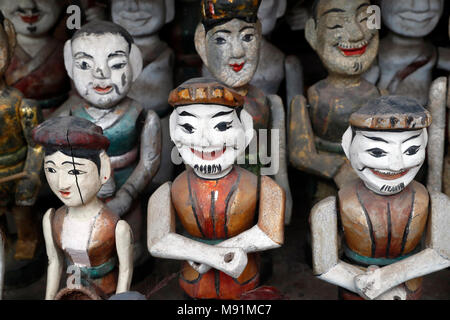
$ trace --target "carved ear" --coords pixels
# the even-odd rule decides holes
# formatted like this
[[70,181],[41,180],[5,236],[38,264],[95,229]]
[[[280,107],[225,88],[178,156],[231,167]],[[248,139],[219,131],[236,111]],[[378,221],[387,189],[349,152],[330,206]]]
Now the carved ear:
[[129,60],[132,68],[133,76],[133,83],[139,77],[142,71],[143,67],[143,61],[142,54],[139,48],[134,44],[133,44],[130,51]]
[[305,35],[306,39],[313,49],[316,50],[317,44],[317,35],[316,24],[314,18],[309,18],[306,24],[305,29]]
[[110,178],[112,173],[110,159],[106,152],[104,151],[102,151],[100,155],[100,165],[101,163],[100,173],[101,183],[102,185],[106,183]]
[[278,18],[282,17],[285,13],[287,8],[287,0],[277,0],[278,4],[276,16]]
[[342,138],[342,146],[345,153],[348,159],[350,159],[350,147],[352,142],[353,136],[353,132],[351,126],[346,130]]
[[201,58],[204,64],[208,67],[208,64],[206,52],[206,32],[204,27],[202,23],[199,23],[196,29],[195,36],[195,45],[197,52]]
[[242,110],[240,116],[241,122],[243,125],[245,132],[245,147],[249,147],[248,146],[254,137],[253,119],[251,115],[245,110]]
[[72,45],[71,40],[67,40],[65,43],[64,50],[64,62],[66,70],[70,78],[73,79],[73,62]]
[[174,18],[175,14],[175,0],[165,0],[166,19],[165,22],[166,24],[171,22]]
[[14,26],[9,20],[5,18],[3,23],[5,32],[8,38],[9,50],[9,57],[13,57],[15,49],[17,42],[16,38],[16,34]]

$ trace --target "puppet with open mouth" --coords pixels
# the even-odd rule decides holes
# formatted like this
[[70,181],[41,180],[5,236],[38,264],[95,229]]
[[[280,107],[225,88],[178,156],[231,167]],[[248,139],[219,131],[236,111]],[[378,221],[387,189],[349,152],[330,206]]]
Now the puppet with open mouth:
[[[339,191],[338,199],[330,197],[317,204],[312,210],[310,219],[312,236],[314,274],[323,280],[339,286],[340,299],[416,300],[421,297],[423,276],[450,266],[450,245],[448,241],[448,229],[450,225],[449,209],[450,199],[442,193],[429,190],[419,183],[413,180],[425,161],[428,138],[427,128],[431,125],[431,115],[415,99],[399,96],[385,96],[370,101],[350,117],[350,126],[342,138],[343,149],[359,179],[346,184]],[[338,223],[342,224],[344,257],[338,256]],[[422,237],[428,239],[422,247]]]
[[370,29],[368,24],[369,16],[367,10],[371,2],[367,0],[346,1],[340,0],[323,1],[315,0],[313,8],[313,16],[308,20],[305,31],[306,39],[319,56],[328,73],[328,77],[310,87],[306,96],[297,96],[291,104],[290,119],[290,130],[288,146],[290,161],[294,167],[325,179],[319,180],[314,202],[325,193],[335,193],[338,186],[357,177],[354,173],[345,157],[343,150],[340,144],[340,138],[348,127],[348,121],[352,113],[356,111],[367,101],[380,96],[379,89],[360,76],[370,68],[376,57],[378,50],[379,38],[377,29]]
[[[187,295],[195,299],[237,299],[246,292],[255,289],[259,281],[259,266],[256,252],[277,248],[283,244],[284,230],[285,193],[281,187],[269,177],[259,177],[235,164],[253,138],[253,120],[249,113],[243,109],[244,98],[236,92],[213,80],[201,78],[188,81],[172,91],[169,100],[175,109],[171,116],[170,123],[171,136],[187,168],[173,183],[168,182],[159,188],[150,198],[148,208],[148,247],[151,254],[156,257],[170,259],[185,260],[179,281],[181,287]],[[183,231],[175,229],[177,219],[182,223]],[[255,226],[254,219],[257,214],[260,218]]]

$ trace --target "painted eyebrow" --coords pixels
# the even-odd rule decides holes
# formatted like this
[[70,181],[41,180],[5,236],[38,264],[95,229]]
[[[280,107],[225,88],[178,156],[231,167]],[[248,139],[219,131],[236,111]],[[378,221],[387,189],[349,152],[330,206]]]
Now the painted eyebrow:
[[49,160],[50,161],[46,161],[45,164],[51,164],[56,165],[53,161]]
[[108,58],[110,58],[118,56],[126,56],[126,53],[124,51],[118,50],[120,51],[117,51],[108,55]]
[[402,142],[403,143],[405,143],[409,141],[417,138],[421,136],[422,133],[419,134],[409,138]]
[[214,33],[214,35],[221,32],[231,34],[232,32],[228,30],[222,29],[220,30],[219,30]]
[[389,143],[389,142],[381,138],[377,137],[371,137],[364,135],[362,135],[366,138],[374,141],[381,141],[379,142]]
[[73,165],[77,165],[84,166],[84,164],[77,163],[75,162],[66,161],[62,163],[62,165],[69,164]]
[[180,116],[189,117],[193,117],[197,118],[196,116],[188,112],[184,111],[178,115]]
[[322,17],[326,15],[326,14],[338,12],[337,13],[347,12],[345,10],[338,8],[334,8],[329,10],[328,10],[322,14]]
[[243,27],[239,32],[242,32],[248,29],[256,29],[252,26],[245,26],[247,27]]
[[90,55],[84,52],[79,52],[75,54],[74,57],[77,58],[88,58],[92,59],[94,58]]
[[360,5],[357,9],[357,11],[364,7],[367,7],[371,4],[368,3],[364,3]]
[[234,110],[230,110],[232,111],[224,112],[220,112],[214,115],[212,118],[215,118],[228,115],[234,112]]

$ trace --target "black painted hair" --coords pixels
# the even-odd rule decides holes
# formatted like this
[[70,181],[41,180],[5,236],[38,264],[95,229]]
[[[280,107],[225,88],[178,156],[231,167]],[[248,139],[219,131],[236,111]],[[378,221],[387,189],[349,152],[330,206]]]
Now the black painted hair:
[[97,169],[100,176],[100,171],[101,165],[100,156],[101,150],[78,149],[60,148],[46,146],[45,149],[45,156],[49,156],[59,151],[65,155],[70,157],[86,159],[92,161],[97,167]]
[[313,2],[311,10],[313,18],[315,22],[316,27],[317,27],[318,19],[317,20],[318,12],[318,7],[320,3],[320,0],[314,0],[314,2]]
[[72,41],[84,35],[102,35],[108,33],[117,34],[121,36],[126,40],[129,45],[129,51],[131,51],[131,47],[134,42],[133,38],[126,29],[119,25],[108,21],[94,21],[84,25],[82,28],[76,31],[72,38]]
[[4,26],[4,22],[5,18],[3,13],[0,9],[0,23],[3,27]]
[[212,21],[214,22],[210,22],[206,23],[204,20],[202,23],[203,24],[205,29],[205,33],[208,33],[209,31],[217,26],[222,25],[234,19],[238,19],[244,21],[248,23],[255,23],[259,20],[258,19],[257,17],[232,17],[230,18],[219,19]]

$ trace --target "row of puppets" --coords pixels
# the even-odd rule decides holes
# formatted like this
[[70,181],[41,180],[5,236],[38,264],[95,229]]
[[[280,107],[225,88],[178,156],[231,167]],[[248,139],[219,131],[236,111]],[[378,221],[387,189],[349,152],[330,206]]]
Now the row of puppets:
[[[446,156],[447,78],[432,79],[433,69],[450,70],[450,49],[438,48],[423,39],[439,22],[444,10],[444,0],[380,1],[381,17],[389,32],[380,42],[378,29],[372,26],[373,13],[369,0],[316,0],[304,25],[306,40],[320,58],[329,75],[303,92],[302,65],[297,57],[285,55],[265,39],[286,8],[286,0],[200,0],[193,9],[202,20],[196,25],[193,45],[203,63],[203,75],[174,86],[174,51],[158,37],[158,31],[174,18],[174,0],[110,1],[111,21],[101,20],[102,7],[89,0],[80,4],[90,21],[74,32],[68,41],[61,41],[54,28],[65,7],[57,0],[0,0],[0,208],[3,226],[0,242],[0,297],[4,287],[43,276],[47,267],[46,299],[104,299],[129,292],[134,268],[146,255],[184,261],[179,278],[180,289],[194,299],[238,299],[259,287],[260,271],[258,252],[279,248],[284,243],[284,226],[292,220],[292,202],[287,165],[318,178],[310,217],[311,245],[314,275],[339,287],[341,299],[420,299],[423,276],[450,267],[450,157]],[[64,205],[50,209],[47,201],[53,193]],[[76,276],[73,281],[60,286],[66,271]],[[286,85],[285,100],[276,95],[283,80]],[[175,177],[176,164],[186,170]],[[43,199],[45,211],[34,205]]]

